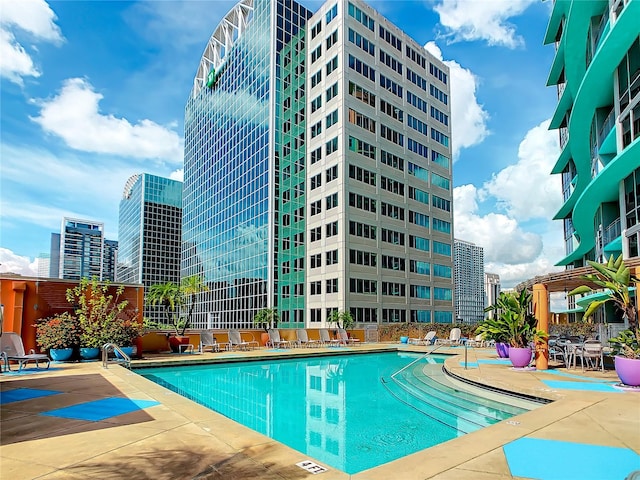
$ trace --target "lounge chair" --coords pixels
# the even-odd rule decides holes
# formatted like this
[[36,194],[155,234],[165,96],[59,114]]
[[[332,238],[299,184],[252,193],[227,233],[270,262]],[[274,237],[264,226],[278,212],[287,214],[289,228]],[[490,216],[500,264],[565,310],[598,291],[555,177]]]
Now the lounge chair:
[[243,350],[247,350],[255,347],[259,347],[259,343],[253,339],[248,341],[243,340],[241,335],[238,330],[229,330],[228,336],[229,342],[228,349],[231,350],[236,349]]
[[461,329],[456,327],[456,328],[451,329],[450,334],[448,339],[438,339],[436,343],[440,345],[451,346],[460,345]]
[[30,361],[35,362],[36,368],[40,368],[40,362],[45,362],[46,366],[45,369],[48,369],[50,365],[50,360],[46,354],[38,354],[32,349],[27,355],[25,352],[23,343],[21,338],[17,333],[11,332],[4,332],[0,338],[0,345],[2,357],[6,371],[11,370],[10,365],[10,361],[14,361],[18,362],[19,370]]
[[297,342],[300,347],[314,347],[320,345],[320,341],[313,339],[309,339],[306,329],[297,329],[296,332],[297,338]]
[[339,339],[333,339],[331,338],[327,329],[320,329],[319,331],[321,343],[326,346],[334,346],[339,345],[343,342]]
[[212,331],[201,331],[200,334],[199,352],[204,353],[206,348],[210,348],[212,352],[220,352],[220,345],[227,345],[218,343],[216,338],[214,336]]
[[338,332],[338,336],[340,341],[345,345],[359,345],[360,340],[356,338],[350,338],[345,329],[339,327]]
[[269,341],[267,342],[267,346],[271,346],[273,348],[281,348],[279,347],[287,348],[291,348],[292,344],[290,341],[281,339],[278,329],[269,329],[268,331],[269,337]]
[[437,338],[436,333],[436,331],[430,331],[423,337],[425,338],[409,338],[408,341],[409,344],[420,345],[431,345],[435,344]]
[[468,339],[467,342],[467,346],[472,347],[477,347],[481,348],[485,346],[485,342],[483,338],[483,334],[478,334],[472,339]]

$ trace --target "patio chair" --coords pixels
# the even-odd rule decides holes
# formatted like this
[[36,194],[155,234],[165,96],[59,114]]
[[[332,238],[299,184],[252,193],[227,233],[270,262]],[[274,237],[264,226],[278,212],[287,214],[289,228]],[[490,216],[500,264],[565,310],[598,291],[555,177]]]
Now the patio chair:
[[281,348],[279,347],[287,348],[291,348],[292,345],[290,341],[281,339],[278,329],[269,329],[268,331],[269,337],[269,341],[267,342],[267,346],[271,346],[273,348]]
[[478,334],[472,339],[468,339],[467,342],[467,346],[481,348],[485,346],[485,342],[483,338],[483,334]]
[[314,347],[320,345],[320,341],[313,339],[309,339],[306,329],[296,329],[297,342],[300,347]]
[[217,340],[214,336],[212,331],[205,331],[200,332],[199,352],[204,353],[206,348],[210,348],[212,352],[219,352],[221,344],[217,342]]
[[603,347],[600,341],[594,340],[587,340],[581,345],[576,348],[574,354],[576,358],[580,358],[583,372],[586,363],[592,368],[599,368],[604,372],[603,351]]
[[356,338],[350,338],[345,329],[339,327],[338,332],[338,336],[340,341],[345,345],[359,345],[360,340]]
[[243,350],[247,350],[251,348],[258,347],[259,343],[253,339],[248,341],[243,340],[239,330],[229,330],[228,336],[229,342],[228,349],[231,350],[236,349]]
[[456,328],[451,329],[450,334],[448,339],[438,339],[436,343],[440,345],[451,346],[455,346],[460,344],[461,333],[461,329],[456,327]]
[[327,328],[324,329],[320,329],[319,332],[320,336],[320,340],[323,345],[330,346],[334,346],[342,344],[341,340],[337,339],[331,339]]
[[32,348],[28,354],[25,353],[23,342],[21,338],[17,333],[11,332],[4,332],[0,338],[0,348],[3,361],[7,371],[11,370],[10,361],[14,361],[18,362],[19,370],[30,361],[35,362],[36,368],[40,369],[40,362],[46,362],[46,366],[45,369],[48,369],[50,365],[50,360],[46,354],[37,354]]
[[409,344],[420,345],[431,345],[435,344],[437,338],[436,333],[436,331],[430,331],[423,337],[425,338],[409,338],[408,341]]

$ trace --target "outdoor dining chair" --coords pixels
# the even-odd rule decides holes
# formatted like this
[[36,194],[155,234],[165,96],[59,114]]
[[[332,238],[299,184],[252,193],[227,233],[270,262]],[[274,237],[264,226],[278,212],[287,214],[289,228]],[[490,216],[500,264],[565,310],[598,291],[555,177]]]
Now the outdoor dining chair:
[[591,368],[599,368],[604,372],[603,351],[603,347],[600,341],[594,340],[587,340],[581,345],[576,348],[574,354],[581,359],[582,370],[584,371],[586,362]]

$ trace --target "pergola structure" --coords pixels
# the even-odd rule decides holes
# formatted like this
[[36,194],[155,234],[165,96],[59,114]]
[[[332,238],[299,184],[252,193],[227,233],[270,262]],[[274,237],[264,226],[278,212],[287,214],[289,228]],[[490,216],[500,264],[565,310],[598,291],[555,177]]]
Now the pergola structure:
[[[532,291],[533,295],[533,302],[534,310],[538,319],[538,328],[548,333],[548,328],[550,312],[549,303],[549,293],[556,292],[568,292],[581,285],[586,285],[595,289],[601,288],[583,279],[584,274],[595,273],[597,271],[590,266],[586,266],[535,277],[519,284],[515,288],[519,291],[526,289]],[[536,346],[536,368],[540,370],[546,370],[548,367],[548,345],[545,340]],[[624,260],[625,265],[630,268],[637,277],[640,276],[640,257],[634,257],[629,259]],[[640,287],[637,283],[636,288]]]

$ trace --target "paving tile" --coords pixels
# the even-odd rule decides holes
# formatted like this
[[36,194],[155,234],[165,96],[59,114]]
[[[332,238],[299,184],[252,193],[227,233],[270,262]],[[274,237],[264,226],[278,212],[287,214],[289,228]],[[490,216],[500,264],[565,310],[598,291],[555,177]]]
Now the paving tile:
[[0,456],[0,478],[15,480],[32,480],[36,477],[55,471],[52,467],[32,462]]

